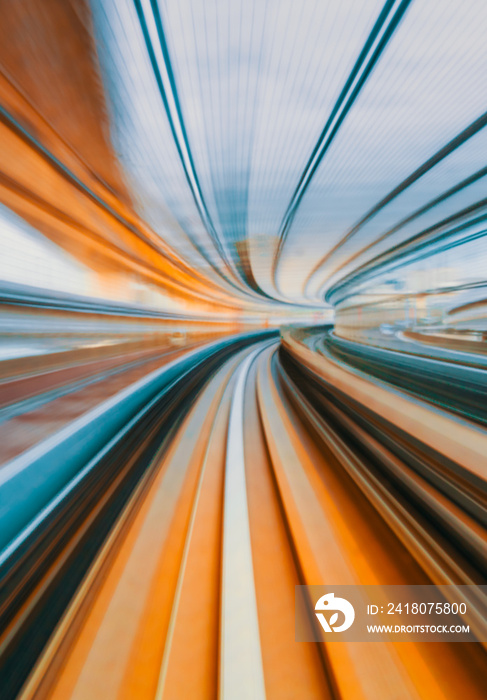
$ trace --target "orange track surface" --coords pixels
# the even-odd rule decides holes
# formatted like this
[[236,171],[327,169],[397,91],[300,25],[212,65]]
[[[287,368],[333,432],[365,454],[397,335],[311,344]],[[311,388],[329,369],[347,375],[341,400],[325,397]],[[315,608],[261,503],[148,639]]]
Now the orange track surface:
[[[294,639],[294,585],[306,583],[403,584],[431,583],[418,534],[399,511],[392,515],[392,504],[380,503],[378,489],[352,476],[351,458],[338,442],[325,442],[310,422],[306,406],[289,400],[273,349],[263,349],[251,366],[245,383],[244,432],[245,493],[253,572],[253,592],[242,612],[250,622],[254,613],[250,600],[255,599],[259,638],[251,638],[259,654],[248,661],[251,675],[263,673],[266,698],[410,699],[485,698],[484,653],[479,644],[297,644]],[[206,385],[162,456],[155,459],[91,568],[20,697],[86,700],[108,699],[253,698],[251,682],[229,692],[223,683],[226,663],[232,663],[232,637],[225,603],[236,595],[225,589],[222,571],[239,565],[239,553],[225,551],[224,539],[234,537],[232,521],[224,510],[239,503],[225,499],[225,482],[236,465],[229,461],[228,426],[245,350],[227,362]],[[441,568],[440,542],[427,555]]]

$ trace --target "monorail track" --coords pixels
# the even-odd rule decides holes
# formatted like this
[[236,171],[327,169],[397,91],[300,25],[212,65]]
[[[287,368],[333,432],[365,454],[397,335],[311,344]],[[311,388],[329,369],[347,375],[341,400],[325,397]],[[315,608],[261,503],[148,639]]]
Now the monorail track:
[[[4,577],[8,597],[3,601],[2,681],[6,697],[67,699],[256,698],[387,698],[485,698],[485,652],[481,644],[357,643],[296,644],[294,637],[294,586],[301,584],[412,584],[485,582],[485,491],[479,481],[458,478],[458,471],[427,447],[406,439],[368,411],[330,390],[285,347],[279,351],[276,341],[263,340],[247,348],[234,348],[194,370],[148,414],[92,475],[78,486],[8,564]],[[478,624],[485,623],[480,609]]]

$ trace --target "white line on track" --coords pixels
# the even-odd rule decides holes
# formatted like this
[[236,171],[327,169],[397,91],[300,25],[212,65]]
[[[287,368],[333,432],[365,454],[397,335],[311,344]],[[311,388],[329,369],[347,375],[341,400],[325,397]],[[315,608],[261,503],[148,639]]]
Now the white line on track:
[[220,674],[219,700],[260,700],[266,697],[264,681],[251,546],[245,474],[243,421],[245,385],[251,364],[258,353],[262,350],[262,346],[251,353],[242,363],[236,383],[230,411],[225,471],[221,609]]

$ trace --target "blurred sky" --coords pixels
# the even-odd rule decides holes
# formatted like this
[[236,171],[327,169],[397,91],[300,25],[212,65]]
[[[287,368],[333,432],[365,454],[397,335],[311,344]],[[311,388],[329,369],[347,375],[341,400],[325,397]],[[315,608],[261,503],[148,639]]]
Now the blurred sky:
[[[215,279],[215,267],[228,277],[242,277],[241,242],[246,241],[246,254],[259,292],[274,298],[317,304],[329,288],[378,254],[389,254],[395,247],[485,197],[487,179],[483,174],[447,197],[448,191],[486,166],[487,130],[481,127],[354,231],[365,214],[487,110],[486,0],[177,0],[91,0],[98,57],[109,110],[112,140],[140,214],[150,226],[195,266]],[[471,264],[471,255],[456,251],[456,279],[467,279]],[[345,100],[339,101],[355,67],[359,67]],[[371,69],[353,96],[351,91],[368,65]],[[343,120],[326,143],[330,130],[343,109]],[[478,259],[485,263],[485,246],[480,236]],[[313,149],[324,150],[312,169]]]

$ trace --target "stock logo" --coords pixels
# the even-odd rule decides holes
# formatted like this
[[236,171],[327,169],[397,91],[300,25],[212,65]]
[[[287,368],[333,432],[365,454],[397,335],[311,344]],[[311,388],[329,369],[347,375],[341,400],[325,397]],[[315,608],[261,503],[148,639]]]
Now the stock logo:
[[[350,628],[354,621],[355,617],[355,612],[351,603],[343,598],[336,598],[333,592],[320,597],[315,606],[315,613],[322,627],[325,632],[342,632]],[[339,613],[343,613],[344,619],[341,625],[337,626],[336,624],[339,618]],[[327,618],[323,612],[333,613]]]

